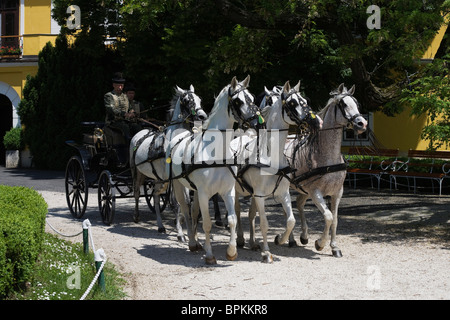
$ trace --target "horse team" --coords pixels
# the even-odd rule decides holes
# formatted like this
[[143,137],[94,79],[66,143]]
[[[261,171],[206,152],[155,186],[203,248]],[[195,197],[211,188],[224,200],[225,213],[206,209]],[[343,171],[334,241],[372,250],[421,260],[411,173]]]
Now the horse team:
[[[257,212],[260,216],[260,224],[263,241],[261,250],[263,262],[272,263],[273,258],[268,245],[267,234],[269,227],[265,210],[265,199],[272,196],[282,205],[286,218],[286,225],[283,233],[276,236],[275,243],[294,245],[293,232],[295,221],[291,202],[290,187],[298,191],[297,206],[300,213],[302,229],[300,240],[304,245],[308,240],[308,231],[303,208],[309,197],[324,215],[325,227],[321,237],[314,243],[317,250],[323,250],[331,230],[331,247],[333,255],[339,258],[342,254],[336,243],[337,211],[343,188],[346,166],[340,151],[342,131],[345,126],[350,125],[359,133],[366,130],[367,122],[359,113],[357,100],[353,97],[354,86],[349,90],[342,85],[330,94],[331,98],[324,109],[317,114],[313,113],[306,99],[300,95],[300,82],[292,89],[288,81],[284,86],[265,91],[257,106],[254,97],[248,90],[250,76],[240,82],[234,77],[229,85],[225,86],[216,98],[209,116],[201,108],[201,100],[195,93],[193,86],[186,90],[176,87],[172,107],[171,120],[165,129],[158,131],[142,130],[133,137],[130,146],[130,164],[133,177],[135,201],[134,220],[139,221],[139,189],[146,176],[155,181],[155,203],[159,203],[159,196],[169,188],[179,205],[176,220],[178,241],[185,241],[182,225],[183,217],[186,223],[190,251],[205,250],[205,261],[208,265],[217,263],[212,250],[210,233],[212,225],[209,209],[209,200],[216,194],[220,195],[225,204],[230,235],[226,256],[229,261],[237,258],[237,246],[244,246],[244,240],[240,217],[239,197],[250,195],[252,202],[249,213],[250,225],[250,246],[255,249],[260,247],[255,240],[254,220]],[[200,211],[205,235],[204,247],[200,245],[197,236],[198,211]],[[164,232],[159,206],[156,206],[158,232]],[[324,201],[325,196],[331,196],[331,209]],[[290,126],[296,128],[296,135],[288,135]],[[192,202],[189,191],[194,191],[194,197]]]

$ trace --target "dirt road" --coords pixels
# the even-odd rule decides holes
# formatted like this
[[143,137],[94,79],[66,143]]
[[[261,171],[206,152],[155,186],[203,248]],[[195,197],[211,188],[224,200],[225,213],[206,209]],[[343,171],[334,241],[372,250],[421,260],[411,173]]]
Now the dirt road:
[[[450,196],[422,195],[398,192],[393,193],[370,190],[355,190],[347,188],[341,201],[338,230],[338,244],[343,254],[343,258],[333,258],[329,247],[318,253],[314,248],[314,242],[319,236],[323,228],[323,218],[311,202],[307,203],[307,217],[309,221],[311,239],[306,246],[300,245],[299,237],[300,230],[298,217],[295,229],[295,238],[299,245],[293,248],[273,244],[274,235],[280,232],[284,222],[281,207],[272,200],[268,201],[271,247],[275,260],[273,264],[262,264],[259,252],[252,251],[247,246],[237,251],[239,255],[236,261],[227,261],[225,257],[229,231],[223,228],[213,227],[213,251],[219,263],[215,266],[205,266],[202,253],[191,253],[186,244],[177,242],[173,221],[173,213],[166,210],[164,214],[164,222],[167,229],[167,234],[158,233],[154,215],[150,215],[147,210],[141,214],[142,222],[136,225],[132,220],[133,203],[131,199],[118,200],[116,204],[116,217],[112,226],[104,226],[97,210],[96,194],[90,194],[88,210],[83,218],[88,218],[92,224],[96,247],[104,249],[109,261],[113,262],[125,275],[128,282],[126,289],[130,299],[281,299],[285,300],[300,299],[450,299],[450,293]],[[73,219],[68,211],[64,194],[52,191],[40,191],[49,205],[49,222],[58,229],[68,234],[80,231],[81,221]],[[248,238],[247,202],[243,204],[245,227]],[[72,241],[82,241],[80,235]],[[140,207],[146,209],[144,199]],[[198,235],[203,239],[202,229]],[[261,239],[258,227],[258,238]]]

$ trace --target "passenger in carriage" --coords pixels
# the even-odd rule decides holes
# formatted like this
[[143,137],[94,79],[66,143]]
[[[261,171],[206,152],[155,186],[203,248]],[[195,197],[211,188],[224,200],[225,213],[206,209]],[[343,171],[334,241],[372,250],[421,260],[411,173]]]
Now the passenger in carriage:
[[124,91],[127,96],[129,103],[129,108],[136,116],[130,119],[130,127],[131,135],[134,136],[138,132],[142,130],[142,125],[140,124],[141,120],[146,120],[148,116],[147,115],[147,110],[145,110],[141,102],[135,100],[136,89],[133,83],[126,83]]

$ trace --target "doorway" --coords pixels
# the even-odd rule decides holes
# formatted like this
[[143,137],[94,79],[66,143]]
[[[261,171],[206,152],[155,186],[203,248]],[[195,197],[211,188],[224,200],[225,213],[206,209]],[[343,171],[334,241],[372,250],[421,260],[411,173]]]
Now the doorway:
[[3,138],[6,132],[10,130],[13,126],[13,107],[11,102],[7,96],[0,94],[0,151],[0,165],[5,165],[5,148],[3,144]]

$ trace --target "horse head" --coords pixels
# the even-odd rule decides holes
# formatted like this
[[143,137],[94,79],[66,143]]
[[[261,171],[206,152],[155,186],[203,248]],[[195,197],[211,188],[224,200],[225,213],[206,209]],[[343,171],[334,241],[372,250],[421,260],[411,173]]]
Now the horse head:
[[317,116],[314,113],[308,105],[308,101],[299,93],[300,87],[300,80],[298,83],[292,90],[289,81],[287,81],[284,86],[281,92],[282,114],[283,120],[291,125],[295,125],[301,127],[303,127],[305,124],[313,131],[320,129],[322,125],[322,120]]
[[177,86],[175,87],[176,95],[178,97],[180,105],[180,113],[179,117],[187,120],[187,119],[191,118],[195,121],[202,121],[207,120],[208,116],[202,108],[201,103],[201,98],[195,94],[195,90],[192,84],[188,90],[184,90]]
[[355,91],[355,84],[348,90],[343,83],[337,89],[329,93],[335,101],[336,105],[336,121],[337,119],[337,109],[340,110],[343,117],[343,121],[352,126],[355,131],[360,134],[366,131],[367,127],[367,122],[364,118],[359,112],[359,104],[353,95]]
[[234,76],[229,87],[228,92],[228,109],[233,116],[236,122],[245,126],[256,129],[264,122],[262,117],[260,115],[259,108],[255,105],[254,100],[254,96],[249,92],[247,88],[250,80],[249,74],[243,81],[239,82]]

